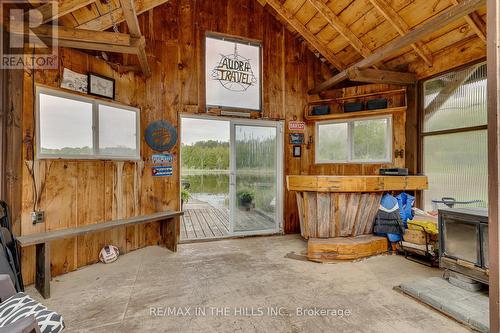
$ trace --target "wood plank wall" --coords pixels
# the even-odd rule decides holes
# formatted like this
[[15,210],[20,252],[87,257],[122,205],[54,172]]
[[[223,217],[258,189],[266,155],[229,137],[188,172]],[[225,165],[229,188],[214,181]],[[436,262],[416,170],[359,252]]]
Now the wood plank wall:
[[[141,28],[147,40],[147,50],[152,76],[146,79],[133,73],[119,74],[103,61],[78,51],[61,49],[59,70],[36,72],[35,83],[55,87],[59,87],[63,67],[82,73],[93,72],[114,78],[116,82],[116,101],[141,108],[142,131],[151,121],[163,119],[178,126],[179,112],[202,113],[205,109],[203,40],[206,32],[217,32],[260,40],[263,44],[263,107],[262,118],[274,120],[303,120],[303,112],[308,100],[307,90],[332,75],[328,67],[321,63],[308,47],[270,13],[254,0],[223,0],[217,1],[173,0],[139,17]],[[179,162],[177,159],[173,177],[153,179],[147,162],[79,161],[63,161],[55,160],[35,161],[34,166],[40,200],[39,207],[46,211],[46,223],[32,226],[29,214],[33,208],[33,187],[28,168],[32,163],[22,142],[27,131],[33,132],[33,117],[32,78],[30,70],[14,79],[9,90],[19,93],[13,105],[17,103],[13,110],[19,126],[10,128],[13,143],[11,155],[14,173],[9,182],[14,203],[22,204],[22,209],[14,210],[15,221],[22,234],[59,229],[100,222],[111,219],[151,213],[157,211],[179,208]],[[54,242],[51,261],[53,276],[67,272],[97,261],[98,252],[105,243],[112,243],[127,251],[158,243],[158,224],[152,224],[119,229],[99,234]],[[377,173],[380,167],[390,165],[360,164],[314,165],[314,148],[304,148],[302,158],[293,158],[292,146],[288,144],[288,130],[285,126],[285,174],[369,175]],[[285,191],[284,206],[284,232],[289,233],[299,232],[299,220],[297,211],[295,193]],[[344,96],[392,89],[400,87],[381,84],[347,88],[330,92],[330,96]],[[404,149],[406,144],[405,131],[406,116],[403,112],[394,116],[394,149]],[[23,254],[23,273],[27,283],[32,283],[34,276],[34,248],[28,248]],[[145,161],[153,152],[142,142],[142,156]],[[124,56],[121,60],[126,64],[137,64],[136,56]],[[314,136],[314,125],[308,124],[304,137]],[[405,158],[396,158],[393,165],[401,167],[405,166]],[[413,100],[407,113],[412,114],[417,110]],[[415,131],[413,121],[409,128]],[[178,144],[172,151],[178,153]],[[413,154],[408,161],[413,164]]]
[[[300,120],[307,100],[307,90],[332,74],[306,46],[254,0],[208,1],[174,0],[139,17],[141,27],[147,39],[147,51],[153,75],[147,79],[131,73],[119,74],[103,61],[75,50],[61,49],[59,70],[36,71],[35,83],[58,88],[64,67],[80,73],[93,72],[114,78],[116,82],[116,101],[141,108],[142,131],[153,120],[164,119],[177,126],[180,112],[201,112],[205,111],[204,86],[203,42],[206,31],[212,31],[261,40],[263,44],[264,100],[263,119],[292,119],[295,115]],[[23,146],[21,234],[27,234],[96,223],[116,218],[145,214],[168,209],[179,209],[179,160],[176,161],[174,176],[166,178],[152,178],[148,162],[78,161],[46,160],[34,162],[40,208],[46,212],[46,222],[35,226],[31,224],[30,213],[33,209],[33,186],[29,172],[32,162],[26,155],[26,148],[19,142],[18,147]],[[158,243],[158,224],[129,227],[87,236],[53,242],[51,264],[53,276],[68,272],[97,261],[99,249],[107,243],[112,243],[127,251]],[[24,73],[22,133],[33,132],[33,83],[30,71]],[[27,283],[32,283],[34,276],[34,248],[27,248],[23,254],[23,274]],[[305,171],[306,158],[286,163],[285,174]],[[285,222],[285,232],[298,232],[298,221],[295,214]],[[153,153],[143,141],[141,150],[144,161]],[[287,196],[287,208],[295,204],[295,197]],[[291,160],[292,148],[287,146],[285,160]],[[135,57],[125,57],[125,63],[135,64]],[[172,152],[178,154],[178,144]]]
[[[316,84],[333,75],[327,67],[321,63],[308,47],[270,13],[254,0],[225,0],[211,1],[189,0],[173,0],[139,17],[141,28],[147,40],[147,50],[152,76],[146,79],[139,75],[118,73],[103,61],[78,51],[61,49],[59,70],[36,72],[35,83],[55,87],[59,86],[63,67],[82,73],[93,72],[114,78],[116,82],[116,101],[141,108],[142,131],[151,121],[163,119],[178,126],[179,112],[202,113],[205,109],[203,40],[206,32],[217,32],[260,40],[263,44],[263,107],[262,118],[274,120],[303,120],[303,112],[309,97],[306,92]],[[157,211],[179,208],[179,161],[177,160],[173,177],[155,179],[151,176],[148,163],[142,162],[84,161],[61,161],[57,160],[35,161],[34,166],[40,200],[39,207],[46,211],[46,223],[32,226],[29,214],[33,208],[33,187],[29,170],[32,163],[22,142],[28,130],[33,133],[33,118],[32,77],[29,70],[22,75],[14,75],[8,86],[12,95],[11,112],[14,117],[7,130],[13,147],[9,152],[10,174],[7,191],[14,208],[13,214],[16,227],[22,234],[59,229],[100,222],[111,219],[151,213]],[[121,250],[128,251],[158,243],[158,224],[154,224],[124,228],[93,235],[54,242],[51,261],[53,276],[67,272],[97,261],[98,251],[107,243],[118,245]],[[314,165],[314,148],[304,148],[302,158],[293,158],[292,146],[288,144],[288,130],[285,126],[285,174],[369,175],[377,173],[380,167],[390,165],[368,164]],[[295,193],[285,191],[284,206],[284,232],[289,233],[300,232]],[[400,88],[387,85],[369,85],[328,92],[330,96],[344,96]],[[402,149],[406,147],[405,128],[406,117],[403,112],[394,116],[394,149]],[[34,282],[34,247],[23,252],[23,274],[27,283]],[[407,129],[414,133],[416,105],[410,98],[409,116],[412,120]],[[145,161],[153,152],[142,141],[142,156]],[[124,56],[121,60],[126,64],[137,64],[136,56]],[[412,68],[417,72],[432,75],[428,68],[424,65]],[[304,137],[314,136],[314,125],[308,124]],[[396,158],[393,165],[405,167],[405,158]],[[407,151],[408,162],[413,165],[415,152]],[[439,66],[443,71],[454,66],[451,62],[446,66]],[[415,142],[413,138],[407,148],[413,149]],[[178,144],[172,151],[178,154]]]

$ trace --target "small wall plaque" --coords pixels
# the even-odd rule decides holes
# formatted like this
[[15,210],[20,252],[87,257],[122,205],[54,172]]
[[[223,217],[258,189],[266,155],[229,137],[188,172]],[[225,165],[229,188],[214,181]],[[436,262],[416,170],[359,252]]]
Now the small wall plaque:
[[165,152],[173,148],[177,141],[178,136],[176,128],[168,122],[162,120],[158,120],[153,122],[149,124],[145,131],[144,135],[146,143],[154,150],[160,152]]
[[171,166],[153,166],[152,169],[152,175],[155,177],[165,177],[172,176],[173,174],[173,167]]
[[300,145],[304,144],[304,134],[302,133],[290,133],[289,136],[289,143],[295,145]]

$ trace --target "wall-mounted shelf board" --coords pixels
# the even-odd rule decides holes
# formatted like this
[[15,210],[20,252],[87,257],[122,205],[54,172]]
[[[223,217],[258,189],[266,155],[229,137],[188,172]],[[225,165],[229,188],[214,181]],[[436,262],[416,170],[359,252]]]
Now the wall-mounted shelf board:
[[333,113],[331,114],[314,116],[306,114],[304,116],[307,121],[322,121],[326,120],[347,119],[375,116],[395,113],[396,112],[403,112],[407,110],[407,106],[402,106],[400,107],[396,107],[381,109],[352,112]]

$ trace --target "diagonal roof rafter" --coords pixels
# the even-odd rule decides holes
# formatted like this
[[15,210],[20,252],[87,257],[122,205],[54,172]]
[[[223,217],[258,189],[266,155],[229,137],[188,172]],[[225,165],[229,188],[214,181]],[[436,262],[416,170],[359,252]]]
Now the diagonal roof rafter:
[[[421,40],[422,38],[475,11],[486,4],[486,0],[463,0],[457,5],[449,8],[431,18],[421,25],[414,28],[404,35],[381,47],[370,56],[358,62],[350,67],[366,68],[386,58],[401,49]],[[346,69],[320,84],[309,92],[311,94],[316,94],[328,89],[341,82],[348,79],[348,69]]]

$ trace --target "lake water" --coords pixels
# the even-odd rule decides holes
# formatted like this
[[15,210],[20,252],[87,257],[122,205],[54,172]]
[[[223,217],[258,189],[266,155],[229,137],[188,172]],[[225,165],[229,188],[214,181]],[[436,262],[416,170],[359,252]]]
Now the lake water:
[[[216,173],[188,171],[182,170],[182,180],[183,184],[189,184],[189,191],[193,199],[204,201],[217,208],[229,208],[229,171],[224,170]],[[274,174],[264,172],[261,170],[246,170],[237,175],[237,192],[243,190],[250,191],[255,194],[254,207],[266,212],[274,212],[276,181]]]

